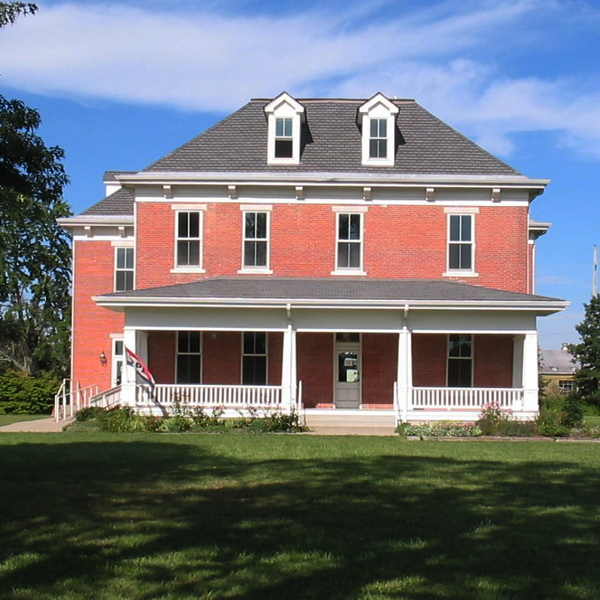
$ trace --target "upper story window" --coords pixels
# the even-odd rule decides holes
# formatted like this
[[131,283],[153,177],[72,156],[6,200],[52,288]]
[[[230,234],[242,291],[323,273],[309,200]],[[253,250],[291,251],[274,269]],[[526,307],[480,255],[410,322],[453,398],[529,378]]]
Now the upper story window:
[[474,237],[473,233],[474,215],[468,214],[449,214],[448,239],[448,271],[463,271],[472,272],[474,265]]
[[357,118],[358,122],[362,127],[362,164],[369,166],[393,166],[395,158],[395,142],[396,120],[399,110],[398,106],[379,93],[359,107]]
[[202,269],[201,256],[202,211],[177,211],[176,216],[176,267]]
[[448,336],[448,356],[447,375],[448,387],[472,387],[473,381],[473,343],[472,336],[468,334],[452,334]]
[[387,119],[370,119],[370,133],[369,156],[371,158],[387,158],[387,145],[388,141],[387,134]]
[[362,271],[362,213],[338,213],[337,218],[337,270],[350,270]]
[[276,118],[275,149],[275,158],[293,158],[293,120],[290,118]]
[[131,247],[117,247],[115,250],[115,291],[118,292],[133,290],[134,288],[134,249]]
[[268,131],[267,164],[300,164],[301,137],[301,127],[305,119],[305,108],[288,94],[284,92],[264,107],[264,111],[267,116]]
[[243,262],[244,269],[268,269],[268,250],[269,212],[261,212],[247,211],[243,213],[244,215],[244,238],[243,243],[244,247]]

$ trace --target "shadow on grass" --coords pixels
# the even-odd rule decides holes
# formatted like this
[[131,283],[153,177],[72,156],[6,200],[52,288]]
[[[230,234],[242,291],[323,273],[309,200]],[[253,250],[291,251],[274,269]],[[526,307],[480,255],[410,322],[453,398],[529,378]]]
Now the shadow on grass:
[[241,600],[277,599],[426,598],[496,599],[521,598],[600,598],[597,557],[600,528],[600,477],[596,469],[571,463],[511,462],[499,460],[462,460],[441,456],[374,456],[352,459],[295,458],[271,460],[233,458],[210,450],[210,444],[129,442],[0,445],[0,597],[7,600],[26,598],[127,598],[144,599],[225,598]]

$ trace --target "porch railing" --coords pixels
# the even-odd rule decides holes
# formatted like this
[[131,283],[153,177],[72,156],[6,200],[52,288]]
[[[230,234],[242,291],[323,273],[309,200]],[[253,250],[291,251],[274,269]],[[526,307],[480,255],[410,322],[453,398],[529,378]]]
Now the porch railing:
[[277,409],[281,407],[282,399],[282,386],[213,385],[167,385],[161,384],[155,386],[154,395],[150,398],[147,388],[136,386],[136,404],[147,405],[151,402],[164,406],[173,406],[177,404],[185,406],[244,408],[249,407]]
[[121,402],[121,387],[120,385],[104,391],[94,396],[90,400],[90,406],[95,406],[105,408],[109,408]]
[[458,388],[414,387],[411,394],[412,398],[411,404],[413,409],[478,409],[487,404],[496,404],[502,408],[508,409],[523,401],[524,390],[516,388]]
[[54,410],[54,418],[57,423],[72,417],[82,408],[89,406],[90,400],[94,395],[98,394],[99,389],[99,385],[92,385],[81,388],[79,381],[68,379],[64,379],[55,397]]

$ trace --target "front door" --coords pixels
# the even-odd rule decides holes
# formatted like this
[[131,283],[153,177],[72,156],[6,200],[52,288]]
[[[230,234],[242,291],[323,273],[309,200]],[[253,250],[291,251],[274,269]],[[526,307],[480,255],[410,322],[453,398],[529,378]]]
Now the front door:
[[356,342],[344,342],[336,341],[335,348],[335,377],[334,396],[336,408],[353,409],[360,408],[361,402],[360,365],[361,365],[360,346],[360,341]]

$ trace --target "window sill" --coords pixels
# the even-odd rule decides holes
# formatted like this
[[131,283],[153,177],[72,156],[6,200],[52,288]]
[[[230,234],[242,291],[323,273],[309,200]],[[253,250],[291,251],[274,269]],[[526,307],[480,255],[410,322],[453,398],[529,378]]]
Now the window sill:
[[253,269],[247,268],[245,269],[241,269],[237,271],[237,274],[254,274],[254,275],[258,274],[269,275],[273,274],[273,270],[265,268],[257,269]]
[[442,273],[442,277],[447,277],[468,278],[475,278],[479,277],[479,273],[468,271],[451,271]]
[[348,269],[350,270],[340,270],[332,271],[330,274],[333,276],[365,276],[368,274],[367,273],[361,270],[352,270]]
[[207,272],[203,269],[199,268],[187,267],[181,267],[179,268],[175,268],[170,270],[171,273],[176,274],[184,274],[188,273],[195,274],[202,274]]

